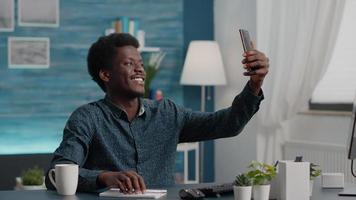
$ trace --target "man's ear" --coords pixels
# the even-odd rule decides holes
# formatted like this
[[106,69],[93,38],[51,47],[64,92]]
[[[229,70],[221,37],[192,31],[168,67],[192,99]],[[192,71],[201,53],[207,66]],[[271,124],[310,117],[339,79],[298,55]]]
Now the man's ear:
[[102,70],[99,71],[99,75],[100,79],[104,81],[104,82],[108,82],[110,79],[110,75],[109,71],[105,70],[100,69]]

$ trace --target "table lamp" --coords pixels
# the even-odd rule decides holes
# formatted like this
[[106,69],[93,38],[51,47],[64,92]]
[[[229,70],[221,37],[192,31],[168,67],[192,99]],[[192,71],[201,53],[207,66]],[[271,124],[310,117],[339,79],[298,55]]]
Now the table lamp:
[[[197,86],[201,86],[201,111],[204,112],[205,110],[205,87],[208,86],[226,85],[226,79],[222,59],[218,43],[215,41],[205,41],[194,41],[190,42],[184,64],[183,70],[180,81],[180,84],[185,85]],[[203,157],[204,153],[204,144],[202,143],[200,144],[199,153],[200,160],[199,165],[200,172],[199,178],[200,182],[203,182],[203,165],[204,161]]]

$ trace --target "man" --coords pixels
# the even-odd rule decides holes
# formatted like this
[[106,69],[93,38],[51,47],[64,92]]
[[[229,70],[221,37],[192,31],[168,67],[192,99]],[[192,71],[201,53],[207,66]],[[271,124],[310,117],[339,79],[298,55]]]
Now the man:
[[[56,163],[75,163],[79,165],[79,176],[78,191],[95,191],[100,188],[111,187],[119,187],[123,193],[137,193],[144,192],[147,187],[164,187],[174,184],[173,174],[177,144],[181,142],[193,142],[234,136],[241,132],[244,126],[258,109],[260,102],[263,98],[261,88],[263,80],[268,71],[268,58],[262,53],[256,50],[248,52],[242,62],[247,70],[244,75],[252,77],[240,94],[235,97],[231,107],[212,113],[193,112],[168,100],[153,101],[140,98],[144,94],[145,74],[142,59],[138,50],[139,45],[137,40],[129,34],[121,33],[99,38],[90,48],[87,59],[89,73],[106,94],[104,99],[84,105],[72,113],[64,129],[63,139],[60,145],[54,153],[54,157],[51,163],[52,169]],[[46,185],[50,190],[54,188],[46,176]]]

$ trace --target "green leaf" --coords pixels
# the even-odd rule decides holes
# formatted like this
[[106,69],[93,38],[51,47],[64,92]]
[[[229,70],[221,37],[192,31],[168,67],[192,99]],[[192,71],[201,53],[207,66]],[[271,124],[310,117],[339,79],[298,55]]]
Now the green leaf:
[[252,181],[247,174],[240,174],[236,176],[234,183],[234,185],[239,186],[250,186],[252,185]]
[[31,168],[27,170],[22,173],[22,184],[25,185],[42,185],[43,183],[43,179],[44,173],[42,169],[40,169],[36,166],[33,168]]
[[161,52],[158,52],[150,53],[148,59],[146,56],[146,59],[143,59],[144,66],[146,74],[145,83],[145,93],[144,97],[147,98],[149,97],[150,87],[152,81],[156,75],[156,74],[160,68],[161,63],[164,58],[166,54],[166,53],[159,51]]
[[259,161],[252,161],[248,166],[248,167],[250,170],[251,171],[247,172],[248,177],[253,180],[253,184],[256,185],[261,185],[268,184],[276,175],[276,168],[273,166],[263,163],[257,162]]
[[320,176],[322,171],[319,165],[318,165],[311,163],[310,164],[310,180],[314,180],[316,177]]

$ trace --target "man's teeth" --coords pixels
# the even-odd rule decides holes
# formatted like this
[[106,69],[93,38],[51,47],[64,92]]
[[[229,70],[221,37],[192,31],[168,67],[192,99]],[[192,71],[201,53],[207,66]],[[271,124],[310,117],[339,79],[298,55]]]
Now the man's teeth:
[[134,80],[143,82],[143,78],[134,78]]

